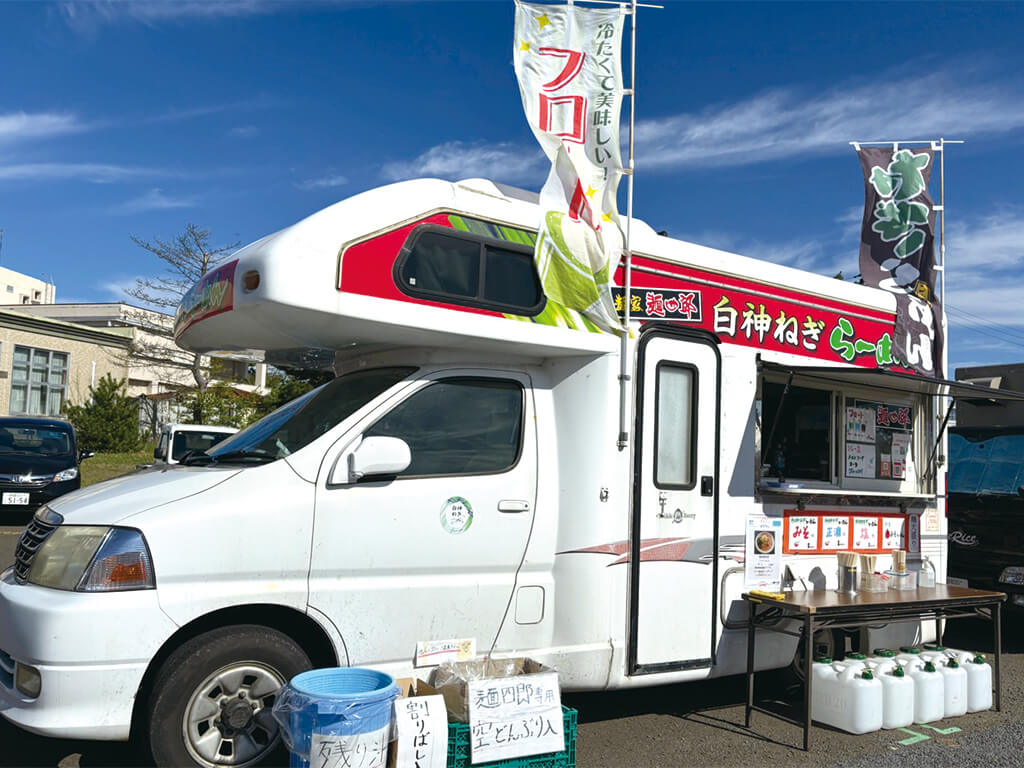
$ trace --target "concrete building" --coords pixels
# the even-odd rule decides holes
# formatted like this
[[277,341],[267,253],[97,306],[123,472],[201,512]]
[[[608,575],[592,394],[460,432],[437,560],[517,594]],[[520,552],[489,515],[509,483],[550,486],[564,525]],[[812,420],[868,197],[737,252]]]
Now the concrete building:
[[[55,304],[21,307],[20,311],[33,315],[99,329],[120,329],[132,338],[131,351],[124,357],[127,366],[128,394],[134,396],[144,394],[151,396],[195,386],[195,380],[189,368],[193,356],[176,346],[171,335],[174,318],[170,315],[120,302]],[[226,383],[239,390],[261,394],[266,391],[266,364],[254,364],[239,360],[204,357],[201,361],[212,382]]]
[[106,329],[92,328],[43,317],[35,317],[13,309],[0,308],[0,415],[59,416],[66,402],[81,403],[88,399],[90,387],[108,373],[115,378],[125,378],[127,374],[126,356],[130,352],[132,341],[131,330],[115,328]]
[[50,304],[54,303],[56,299],[56,290],[54,284],[0,266],[0,304],[7,305],[27,305]]

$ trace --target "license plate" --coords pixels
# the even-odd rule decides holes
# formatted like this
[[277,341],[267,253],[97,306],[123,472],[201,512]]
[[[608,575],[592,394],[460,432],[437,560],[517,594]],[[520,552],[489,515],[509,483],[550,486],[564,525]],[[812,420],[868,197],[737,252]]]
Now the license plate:
[[5,493],[2,494],[2,503],[5,505],[25,505],[29,504],[29,493]]
[[968,587],[968,581],[964,579],[946,576],[946,581],[947,585],[956,586],[966,588]]

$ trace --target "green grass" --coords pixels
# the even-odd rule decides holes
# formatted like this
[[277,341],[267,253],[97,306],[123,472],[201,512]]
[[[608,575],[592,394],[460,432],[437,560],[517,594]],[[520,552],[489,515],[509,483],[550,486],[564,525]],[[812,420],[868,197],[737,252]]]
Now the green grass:
[[131,472],[135,471],[137,464],[152,464],[153,458],[154,443],[149,443],[137,451],[122,453],[98,453],[93,457],[82,461],[80,467],[83,487]]

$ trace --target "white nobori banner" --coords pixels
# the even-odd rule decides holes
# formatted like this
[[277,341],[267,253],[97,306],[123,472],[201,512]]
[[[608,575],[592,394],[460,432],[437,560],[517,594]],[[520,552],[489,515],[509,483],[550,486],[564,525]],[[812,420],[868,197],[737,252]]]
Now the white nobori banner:
[[611,290],[611,282],[623,251],[624,240],[616,199],[622,164],[619,142],[619,123],[623,91],[621,57],[624,10],[620,5],[607,9],[516,3],[514,63],[524,107],[531,129],[553,166],[541,193],[542,218],[539,228],[535,257],[543,288],[548,299],[580,312],[605,331],[621,329]]

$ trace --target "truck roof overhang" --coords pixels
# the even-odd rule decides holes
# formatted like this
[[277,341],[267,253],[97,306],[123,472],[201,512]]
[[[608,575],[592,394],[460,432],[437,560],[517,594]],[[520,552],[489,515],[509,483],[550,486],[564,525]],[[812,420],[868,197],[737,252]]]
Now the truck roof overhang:
[[978,404],[1001,404],[1006,401],[1024,402],[1024,393],[939,378],[931,378],[902,372],[865,368],[822,366],[796,366],[760,361],[760,370],[792,377],[792,384],[846,384],[898,392],[919,394],[936,397],[948,396]]

